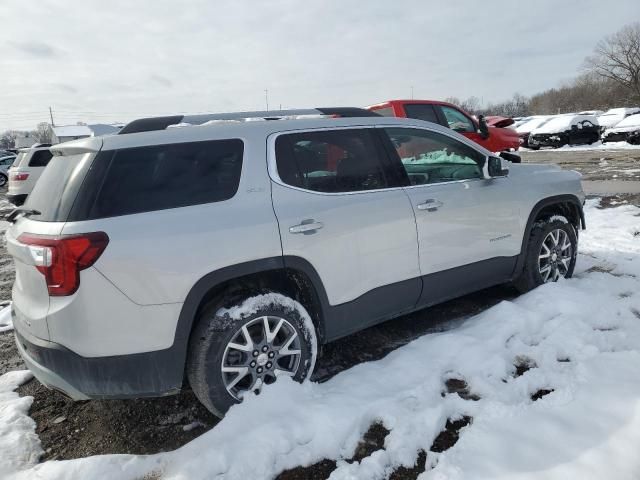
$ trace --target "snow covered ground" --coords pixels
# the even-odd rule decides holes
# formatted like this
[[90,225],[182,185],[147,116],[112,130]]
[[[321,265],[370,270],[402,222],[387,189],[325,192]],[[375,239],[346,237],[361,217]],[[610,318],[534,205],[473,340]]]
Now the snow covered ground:
[[[148,478],[175,479],[268,479],[289,468],[329,459],[338,460],[330,479],[384,479],[400,465],[412,466],[421,450],[427,452],[427,468],[420,479],[640,479],[640,381],[640,208],[627,205],[601,211],[593,199],[586,206],[588,230],[581,233],[579,263],[574,279],[541,287],[512,301],[498,304],[449,331],[426,335],[396,350],[381,360],[358,365],[321,384],[307,383],[300,385],[283,379],[237,406],[212,430],[176,451],[150,456],[114,455],[36,464],[40,449],[34,433],[34,423],[27,415],[30,400],[11,392],[28,374],[12,372],[0,378],[0,478],[125,479]],[[382,448],[359,462],[347,463],[363,434],[373,422],[381,422],[390,431]],[[470,417],[472,422],[460,431],[460,440],[451,448],[438,454],[429,450],[448,420]],[[446,381],[452,379],[464,380],[477,400],[447,392]]]

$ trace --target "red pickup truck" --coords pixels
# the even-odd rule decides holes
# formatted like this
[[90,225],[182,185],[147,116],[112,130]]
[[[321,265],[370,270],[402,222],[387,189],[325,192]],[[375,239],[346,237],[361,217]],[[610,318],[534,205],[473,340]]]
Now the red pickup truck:
[[392,100],[367,107],[370,110],[384,116],[412,118],[433,122],[450,128],[456,131],[493,152],[510,151],[518,150],[520,143],[519,135],[515,130],[487,125],[485,119],[481,116],[478,121],[471,115],[454,105],[446,102],[427,100]]

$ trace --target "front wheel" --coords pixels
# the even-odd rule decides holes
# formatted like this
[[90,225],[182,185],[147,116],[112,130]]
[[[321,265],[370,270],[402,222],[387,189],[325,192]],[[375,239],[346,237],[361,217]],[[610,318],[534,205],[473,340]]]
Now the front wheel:
[[0,187],[4,187],[7,184],[8,180],[7,176],[5,174],[1,173],[0,174]]
[[525,263],[523,271],[514,284],[518,290],[524,293],[544,283],[555,282],[561,278],[570,278],[573,273],[577,257],[577,251],[578,241],[575,227],[568,222],[566,218],[559,216],[554,216],[549,219],[537,221],[532,228],[527,246]]
[[310,376],[314,368],[317,351],[317,340],[313,324],[306,310],[297,302],[283,295],[271,293],[245,299],[228,308],[221,308],[216,305],[204,311],[192,335],[187,370],[187,374],[191,387],[201,403],[217,416],[222,417],[233,404],[241,402],[244,395],[253,393],[258,394],[264,386],[274,383],[280,376],[287,376],[301,382]]

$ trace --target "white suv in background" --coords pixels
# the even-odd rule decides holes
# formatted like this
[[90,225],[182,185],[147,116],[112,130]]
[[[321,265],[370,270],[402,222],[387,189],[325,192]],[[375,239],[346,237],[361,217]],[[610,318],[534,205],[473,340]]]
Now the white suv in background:
[[36,144],[33,147],[19,150],[18,155],[13,164],[9,173],[9,184],[7,196],[8,200],[15,205],[22,205],[33,189],[38,179],[53,156],[50,150],[51,144]]
[[[247,395],[285,375],[300,382],[311,375],[319,346],[395,317],[499,283],[512,282],[522,291],[572,275],[577,254],[578,231],[584,224],[580,175],[554,166],[511,163],[520,157],[502,152],[501,158],[447,127],[419,120],[383,117],[359,109],[319,109],[291,112],[254,113],[163,117],[133,121],[117,135],[68,142],[51,147],[55,155],[23,207],[8,215],[7,247],[16,264],[12,311],[18,350],[29,368],[41,382],[76,399],[158,396],[176,393],[188,382],[200,401],[218,416]],[[275,121],[240,121],[243,117]]]

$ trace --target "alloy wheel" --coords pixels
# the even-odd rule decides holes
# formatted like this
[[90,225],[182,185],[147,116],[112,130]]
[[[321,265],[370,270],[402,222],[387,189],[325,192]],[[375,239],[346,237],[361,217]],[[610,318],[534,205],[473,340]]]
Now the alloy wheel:
[[546,235],[542,243],[538,258],[538,264],[539,272],[544,283],[553,282],[557,281],[561,277],[565,277],[569,270],[573,256],[573,247],[567,233],[562,229],[554,229]]
[[239,401],[246,392],[259,393],[263,385],[275,382],[278,376],[295,376],[300,364],[302,355],[301,340],[296,330],[290,322],[283,318],[275,316],[262,316],[252,320],[241,327],[235,333],[227,344],[222,359],[221,369],[223,381],[227,392],[233,397]]

